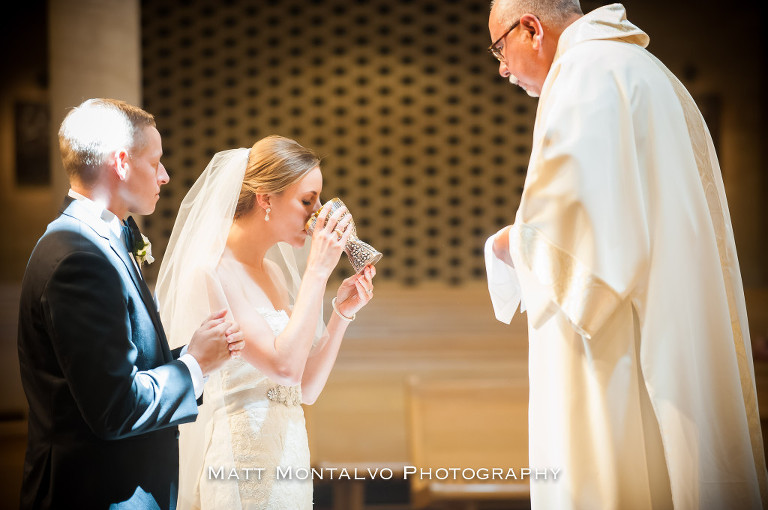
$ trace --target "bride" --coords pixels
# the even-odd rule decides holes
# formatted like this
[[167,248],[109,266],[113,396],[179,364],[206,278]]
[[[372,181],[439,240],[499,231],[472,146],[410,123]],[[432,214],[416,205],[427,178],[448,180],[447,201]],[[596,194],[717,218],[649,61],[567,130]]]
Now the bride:
[[295,477],[296,469],[309,468],[309,450],[302,406],[315,401],[325,385],[350,320],[372,298],[375,269],[370,265],[362,272],[343,281],[332,302],[334,311],[326,327],[322,319],[322,301],[328,280],[352,231],[350,214],[343,207],[329,216],[327,207],[321,210],[313,235],[304,273],[300,279],[296,259],[306,241],[305,223],[318,208],[322,182],[318,156],[295,141],[273,135],[256,142],[251,149],[238,149],[217,153],[183,200],[166,252],[156,287],[164,325],[169,332],[170,344],[181,344],[211,311],[227,307],[241,327],[246,342],[239,359],[231,361],[207,380],[197,422],[181,426],[179,508],[246,508],[303,509],[312,507],[312,477]]

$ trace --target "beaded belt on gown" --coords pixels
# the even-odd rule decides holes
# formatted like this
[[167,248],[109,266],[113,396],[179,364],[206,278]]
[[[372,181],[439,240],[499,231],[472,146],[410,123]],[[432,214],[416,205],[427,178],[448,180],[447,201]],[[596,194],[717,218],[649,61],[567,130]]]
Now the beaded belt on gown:
[[267,392],[267,398],[275,402],[284,404],[288,406],[296,406],[300,405],[302,400],[300,386],[287,386],[277,385],[270,388]]

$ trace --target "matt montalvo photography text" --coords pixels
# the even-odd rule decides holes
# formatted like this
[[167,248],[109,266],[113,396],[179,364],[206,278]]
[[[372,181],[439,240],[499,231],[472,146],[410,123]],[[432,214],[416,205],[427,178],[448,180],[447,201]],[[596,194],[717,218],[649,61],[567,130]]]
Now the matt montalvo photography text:
[[[389,468],[369,468],[365,469],[337,467],[315,468],[298,468],[277,466],[274,475],[275,480],[333,480],[390,480],[401,475],[403,480],[417,478],[422,480],[485,481],[509,481],[514,480],[557,481],[561,473],[561,468],[497,467],[465,468],[461,467],[420,468],[406,465],[401,472],[396,472]],[[244,467],[208,466],[208,480],[247,480],[252,479],[261,480],[267,470],[262,467]]]

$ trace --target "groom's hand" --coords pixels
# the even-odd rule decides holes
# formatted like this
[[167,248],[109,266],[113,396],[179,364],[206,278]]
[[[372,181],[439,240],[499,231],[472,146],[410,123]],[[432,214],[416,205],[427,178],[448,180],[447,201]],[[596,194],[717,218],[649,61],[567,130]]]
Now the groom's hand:
[[[213,314],[206,319],[201,326],[193,335],[186,352],[194,356],[200,367],[205,377],[220,367],[225,362],[230,359],[230,352],[227,332],[231,330],[233,324],[225,319],[228,310],[224,309]],[[239,326],[235,325],[234,325],[239,333]]]

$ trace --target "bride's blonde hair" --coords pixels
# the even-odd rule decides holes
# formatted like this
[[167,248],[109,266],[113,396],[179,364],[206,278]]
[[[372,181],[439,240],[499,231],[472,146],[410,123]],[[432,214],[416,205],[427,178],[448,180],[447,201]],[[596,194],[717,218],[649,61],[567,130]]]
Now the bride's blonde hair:
[[251,211],[256,203],[256,195],[270,193],[277,194],[282,192],[291,185],[299,180],[320,164],[320,158],[311,150],[304,147],[294,140],[276,135],[270,135],[256,142],[250,149],[247,166],[234,216],[235,220]]

